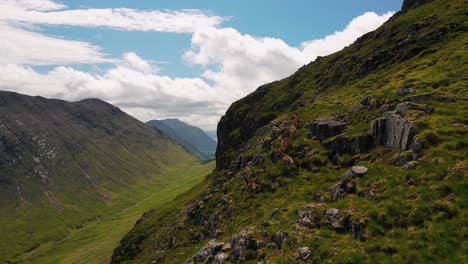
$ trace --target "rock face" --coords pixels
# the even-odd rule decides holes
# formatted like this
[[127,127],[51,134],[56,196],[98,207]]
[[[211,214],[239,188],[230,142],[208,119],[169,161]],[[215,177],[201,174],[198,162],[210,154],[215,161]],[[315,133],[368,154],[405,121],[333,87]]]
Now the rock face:
[[230,242],[231,248],[231,254],[230,261],[235,264],[244,262],[250,260],[248,255],[245,253],[249,250],[258,250],[258,241],[252,238],[251,231],[252,233],[252,228],[247,228],[231,238]]
[[329,222],[334,229],[338,229],[342,227],[340,224],[340,210],[335,208],[331,208],[326,211],[326,217]]
[[309,138],[316,137],[321,141],[325,140],[327,138],[339,135],[339,134],[343,133],[344,130],[346,126],[346,123],[339,121],[337,121],[332,118],[322,118],[314,120],[308,127],[310,127],[309,128],[307,136]]
[[202,263],[212,262],[214,259],[217,252],[220,251],[224,244],[225,243],[221,243],[217,242],[213,239],[212,239],[195,254],[191,259],[186,262],[187,264]]
[[339,135],[329,143],[330,154],[331,158],[337,155],[349,154],[354,155],[368,152],[374,145],[374,141],[371,135],[366,134],[355,137],[349,137],[344,134],[343,135]]
[[412,143],[417,130],[416,126],[406,119],[402,118],[397,112],[394,111],[384,112],[384,117],[372,121],[371,126],[370,133],[374,139],[377,145],[381,145],[397,149],[409,149]]

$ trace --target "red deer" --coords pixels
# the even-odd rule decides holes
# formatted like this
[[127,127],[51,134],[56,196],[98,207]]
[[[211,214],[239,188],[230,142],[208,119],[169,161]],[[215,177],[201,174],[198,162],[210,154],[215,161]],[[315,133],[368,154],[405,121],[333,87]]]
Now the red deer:
[[289,128],[289,133],[292,137],[293,136],[296,134],[297,130],[296,126],[294,125],[290,125]]
[[281,140],[280,145],[280,150],[281,152],[285,152],[289,147],[291,143],[290,139],[288,138],[290,137],[285,137]]
[[301,119],[296,112],[293,119],[293,123],[295,127],[298,127],[302,120]]
[[283,153],[283,157],[282,159],[285,165],[292,166],[296,165],[295,164],[293,158],[292,158],[288,155]]

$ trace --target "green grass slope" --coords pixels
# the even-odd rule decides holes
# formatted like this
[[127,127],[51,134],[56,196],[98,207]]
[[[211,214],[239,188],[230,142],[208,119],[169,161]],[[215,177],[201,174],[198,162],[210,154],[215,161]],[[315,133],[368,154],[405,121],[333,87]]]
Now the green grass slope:
[[32,263],[87,263],[109,263],[114,248],[118,246],[119,242],[122,238],[134,225],[144,212],[151,210],[160,210],[181,194],[200,184],[208,173],[214,168],[214,162],[202,164],[192,159],[188,159],[181,162],[175,167],[169,168],[153,183],[135,192],[134,191],[124,194],[135,201],[132,205],[126,208],[121,206],[115,205],[112,211],[98,219],[92,221],[77,229],[72,230],[67,236],[59,241],[52,241],[45,244],[41,245],[33,251],[16,258],[17,262]]
[[22,95],[15,93],[0,91],[0,262],[16,259],[48,242],[61,240],[73,231],[120,208],[125,208],[144,198],[144,190],[160,181],[159,177],[175,166],[195,161],[193,156],[158,131],[149,127],[113,106],[97,99],[89,99],[77,102],[69,102]]
[[[192,190],[175,201],[170,208],[147,213],[123,239],[113,255],[113,263],[184,263],[200,251],[193,263],[213,263],[213,256],[221,257],[223,251],[228,257],[228,263],[392,263],[466,263],[468,224],[466,213],[468,197],[467,179],[468,113],[467,25],[466,0],[404,1],[405,9],[377,30],[362,37],[349,47],[335,54],[322,58],[300,69],[291,77],[260,87],[257,91],[233,104],[218,125],[217,170],[204,181],[205,190]],[[422,148],[393,148],[375,143],[369,134],[373,121],[405,102],[414,103],[402,116],[402,122],[411,125]],[[274,154],[279,147],[278,136],[291,122],[295,112],[303,119],[286,153],[294,159],[294,167],[273,160]],[[314,119],[329,117],[346,120],[344,134],[331,136],[322,141],[316,136],[308,137],[308,126]],[[226,244],[224,249],[213,249],[214,253],[203,254],[202,248],[212,239]],[[366,175],[353,178],[346,173],[355,165],[368,167]],[[398,158],[406,156],[416,160],[398,165]],[[339,184],[341,190],[339,199],[334,199],[332,191]],[[244,178],[256,184],[255,188],[247,188]],[[310,256],[301,256],[300,251],[307,246]],[[371,96],[369,103],[359,102],[367,96]],[[260,154],[264,162],[257,162]]]

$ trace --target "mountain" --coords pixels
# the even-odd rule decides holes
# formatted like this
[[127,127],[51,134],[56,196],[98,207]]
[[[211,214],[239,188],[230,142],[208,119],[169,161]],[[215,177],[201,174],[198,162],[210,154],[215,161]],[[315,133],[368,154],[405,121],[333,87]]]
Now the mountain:
[[290,77],[262,86],[246,97],[232,104],[218,125],[217,170],[206,178],[206,189],[194,189],[179,198],[172,208],[148,212],[124,238],[114,252],[113,263],[303,263],[466,263],[467,166],[468,126],[467,23],[466,0],[405,0],[402,10],[374,32],[368,33],[340,52],[321,58],[301,68]]
[[181,162],[194,159],[190,154],[159,131],[148,127],[143,123],[121,111],[119,108],[97,99],[88,99],[77,102],[70,102],[23,95],[11,92],[0,91],[0,214],[0,261],[4,262],[25,252],[32,251],[43,243],[60,240],[72,229],[83,227],[86,222],[94,220],[120,207],[130,206],[141,193],[155,182],[159,180],[158,176],[169,168],[178,166]]
[[145,123],[150,126],[155,127],[164,132],[168,136],[175,141],[183,146],[189,151],[193,154],[199,157],[203,160],[209,160],[214,159],[214,155],[216,150],[216,141],[207,135],[204,131],[197,127],[189,125],[177,119],[167,119],[163,120],[152,120]]

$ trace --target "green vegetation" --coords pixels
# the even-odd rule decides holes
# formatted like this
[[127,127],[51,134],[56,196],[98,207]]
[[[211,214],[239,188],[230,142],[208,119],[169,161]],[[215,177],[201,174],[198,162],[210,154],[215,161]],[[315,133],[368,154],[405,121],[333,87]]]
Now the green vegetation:
[[[153,182],[130,191],[119,194],[119,198],[114,200],[111,209],[99,212],[100,217],[96,217],[82,223],[74,228],[66,228],[67,235],[37,246],[30,252],[22,254],[13,260],[14,262],[43,263],[108,263],[114,249],[118,244],[121,238],[130,230],[145,211],[152,210],[159,210],[164,207],[179,195],[186,192],[203,181],[204,177],[214,168],[214,162],[201,164],[191,158],[182,161],[174,167],[168,169],[163,173],[156,176]],[[95,210],[90,210],[89,215],[95,215]],[[48,233],[48,229],[41,231]],[[41,213],[47,212],[41,209]],[[53,221],[53,217],[48,220]]]
[[[233,104],[221,121],[218,133],[226,144],[218,147],[217,171],[211,174],[203,184],[205,188],[201,196],[194,191],[180,197],[171,206],[182,209],[178,211],[171,209],[148,212],[122,241],[112,257],[115,263],[183,263],[189,259],[212,238],[224,242],[229,242],[244,230],[251,227],[248,239],[254,242],[243,253],[244,263],[256,263],[264,259],[268,263],[302,263],[296,254],[299,247],[309,247],[312,253],[308,262],[317,263],[466,263],[468,224],[466,213],[468,197],[467,174],[468,116],[467,39],[466,4],[464,0],[435,0],[427,4],[396,17],[344,50],[303,67],[291,77],[260,87],[257,91]],[[419,103],[435,108],[433,113],[410,109],[405,117],[418,128],[416,137],[422,141],[422,153],[413,169],[395,165],[393,160],[401,154],[414,155],[411,151],[375,146],[364,152],[331,156],[330,144],[336,137],[321,142],[314,138],[306,138],[307,128],[301,125],[287,153],[294,158],[296,166],[287,166],[281,162],[274,163],[270,158],[279,145],[274,128],[284,126],[297,112],[307,124],[315,119],[334,115],[341,118],[351,109],[355,109],[360,99],[371,94],[373,102],[379,102],[378,108],[364,107],[350,113],[346,130],[347,139],[367,135],[372,120],[382,116],[379,107],[387,105],[391,111],[398,104],[430,92],[433,97]],[[339,177],[349,170],[352,165],[362,165],[370,170],[363,176],[355,179],[356,189],[335,202],[329,189],[343,179]],[[250,180],[255,182],[262,188],[254,192],[247,189],[242,176],[244,172],[230,168],[243,154],[249,161],[257,154],[263,154],[264,164],[250,166]],[[300,225],[298,212],[304,209],[306,205],[313,205],[311,226]],[[326,211],[331,208],[340,209],[339,224],[335,229],[326,217]],[[280,231],[290,234],[281,247],[276,244],[275,235]],[[396,94],[403,87],[411,87],[414,92],[404,95]],[[271,139],[271,147],[259,147],[261,142]],[[454,99],[445,102],[440,96]]]

